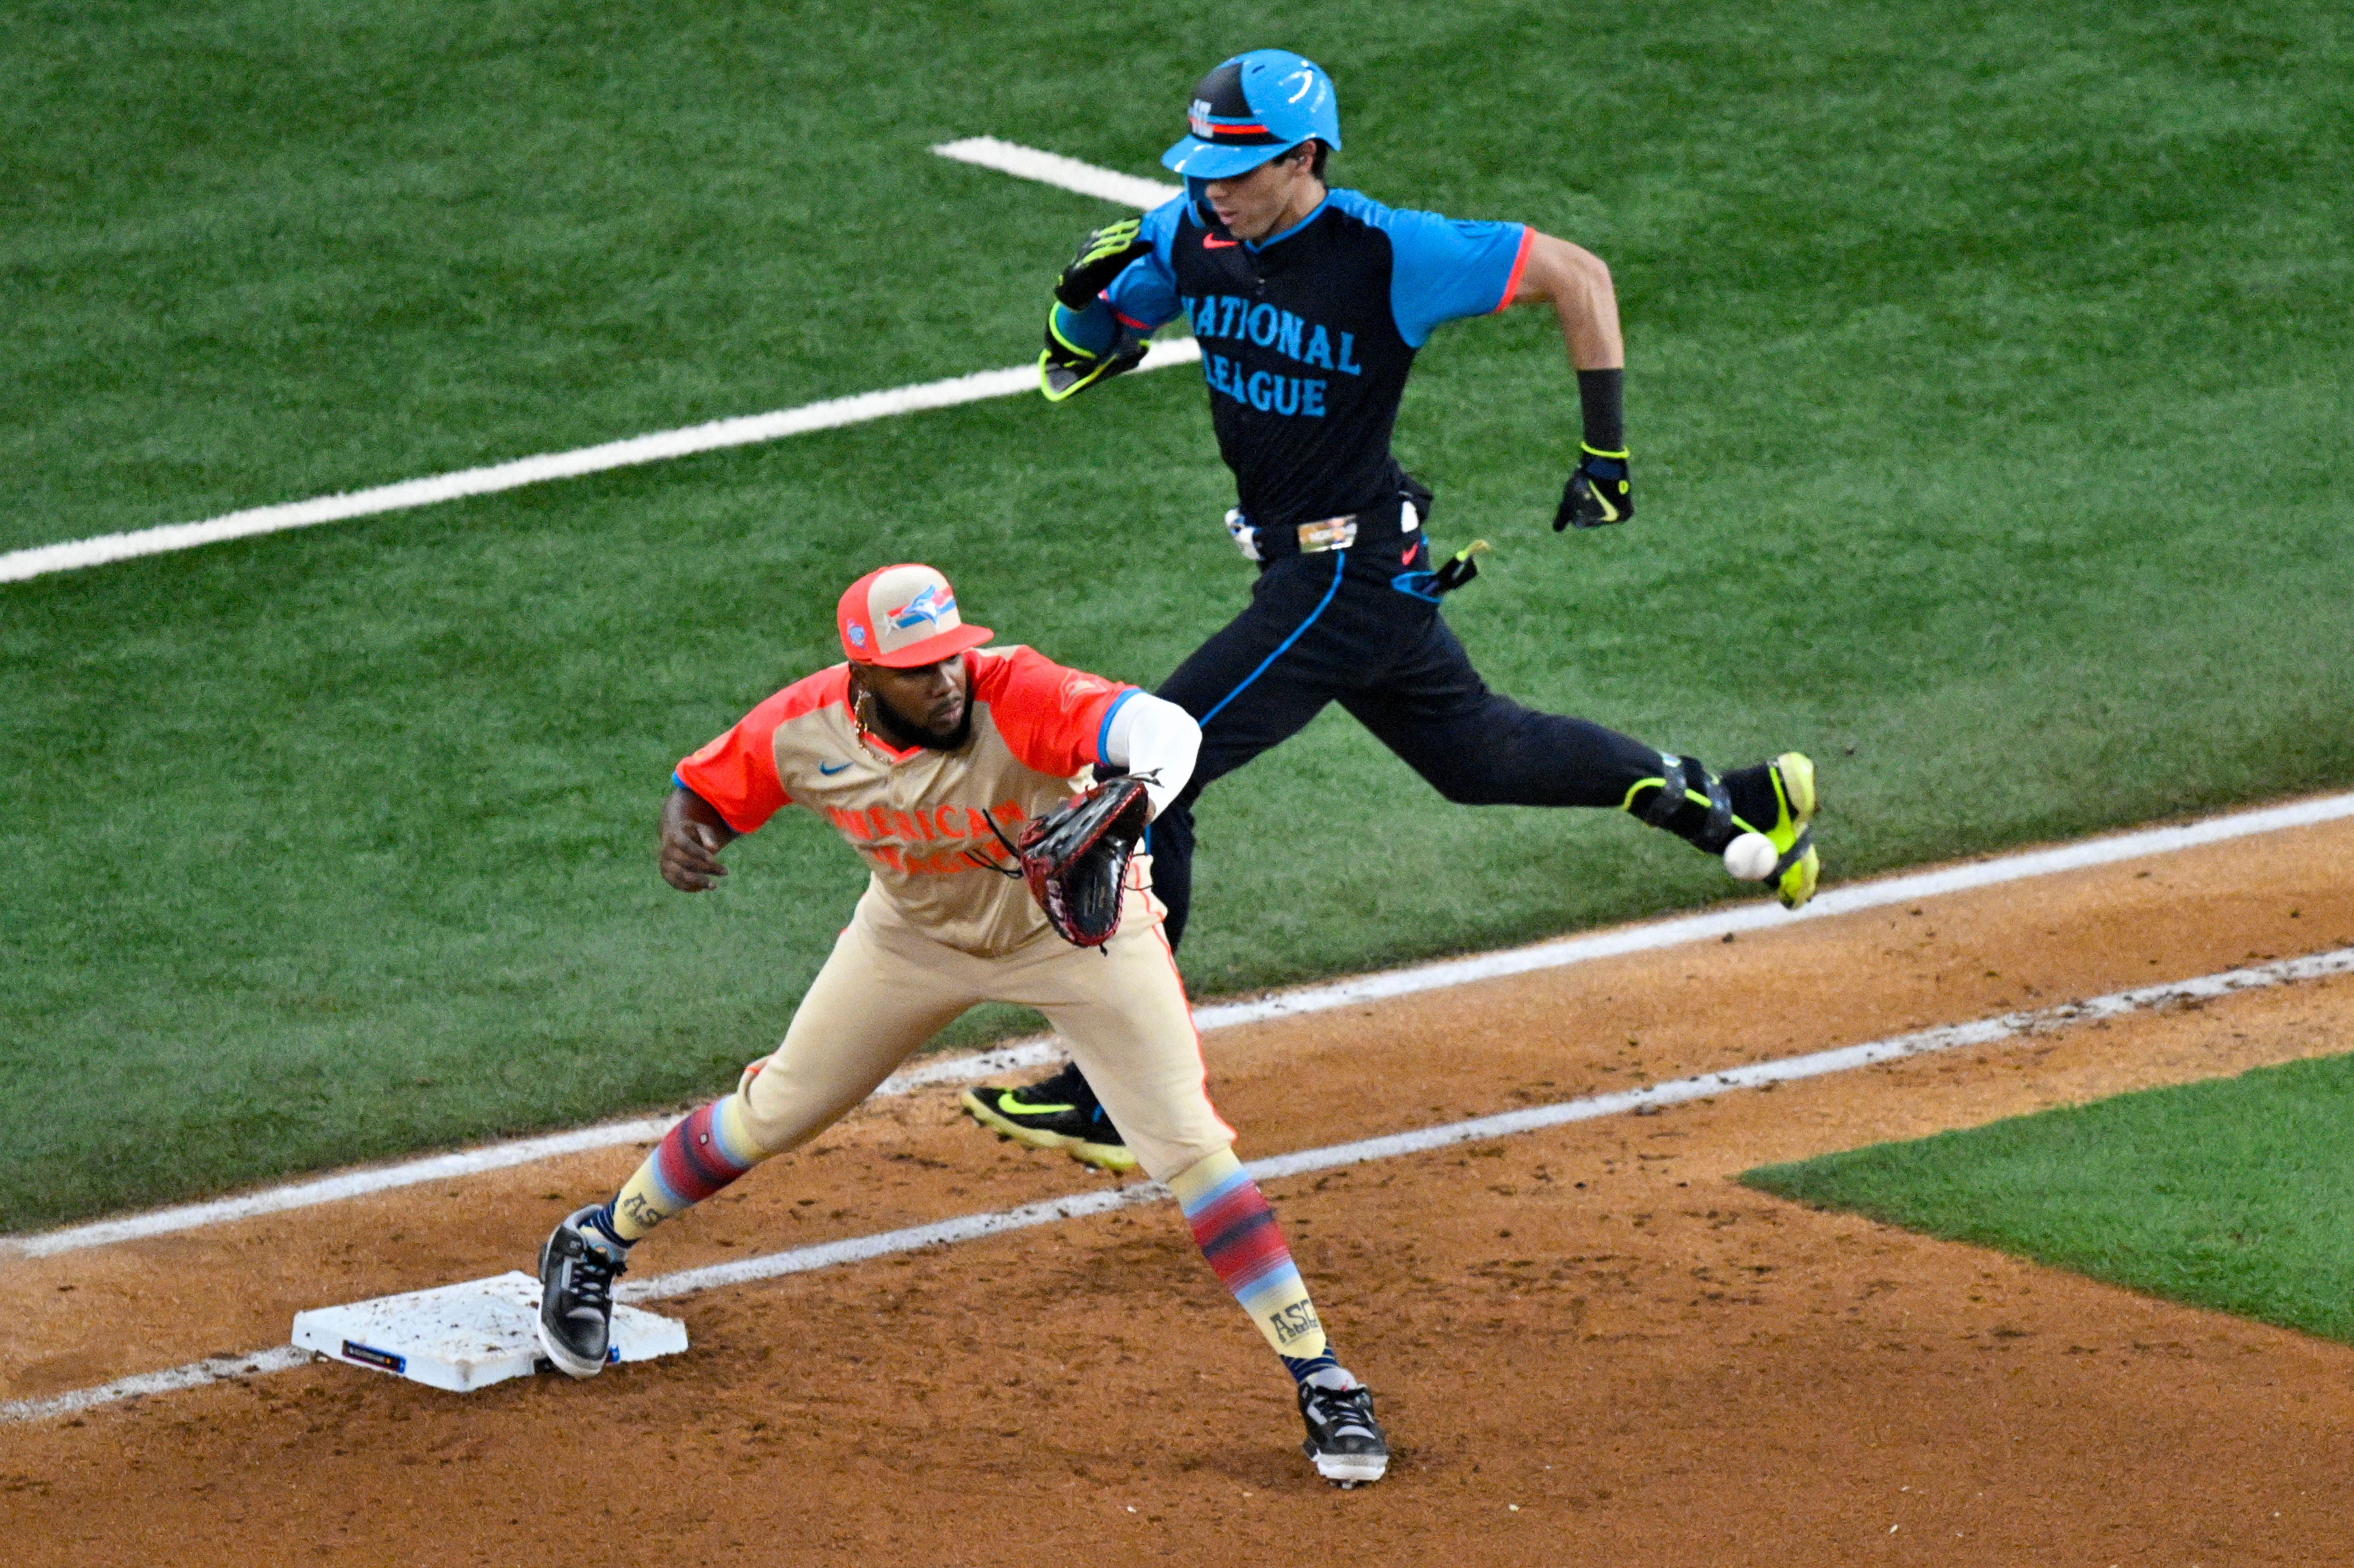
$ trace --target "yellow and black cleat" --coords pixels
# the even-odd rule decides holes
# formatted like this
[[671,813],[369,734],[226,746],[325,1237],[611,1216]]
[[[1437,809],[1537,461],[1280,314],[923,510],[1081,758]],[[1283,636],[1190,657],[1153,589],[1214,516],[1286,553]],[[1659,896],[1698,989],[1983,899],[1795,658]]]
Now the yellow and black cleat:
[[1819,806],[1814,764],[1805,754],[1790,750],[1760,767],[1773,797],[1773,818],[1756,823],[1736,813],[1726,783],[1707,772],[1695,759],[1663,753],[1663,776],[1639,779],[1629,789],[1622,808],[1643,821],[1675,833],[1703,850],[1720,853],[1740,835],[1755,833],[1767,839],[1777,856],[1760,879],[1771,884],[1784,906],[1795,910],[1808,903],[1818,890],[1820,864],[1811,829]]
[[1081,1162],[1108,1171],[1125,1172],[1137,1164],[1118,1129],[1097,1104],[1076,1104],[1078,1098],[1039,1094],[1062,1087],[1055,1078],[1024,1088],[981,1086],[963,1091],[960,1100],[965,1111],[985,1128],[1036,1150],[1061,1150]]
[[1759,828],[1776,846],[1779,858],[1768,877],[1784,906],[1796,910],[1808,902],[1816,893],[1819,876],[1819,855],[1812,841],[1811,823],[1819,805],[1813,763],[1805,754],[1792,750],[1776,757],[1768,770],[1777,800],[1777,820],[1772,826]]

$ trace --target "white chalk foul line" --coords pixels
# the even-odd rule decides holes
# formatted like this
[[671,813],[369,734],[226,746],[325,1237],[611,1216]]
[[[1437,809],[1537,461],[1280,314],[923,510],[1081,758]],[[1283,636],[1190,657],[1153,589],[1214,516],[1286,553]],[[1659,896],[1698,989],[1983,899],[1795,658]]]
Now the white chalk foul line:
[[979,136],[935,145],[930,150],[940,156],[1001,172],[1080,194],[1150,210],[1182,194],[1182,187],[1121,174],[1066,156],[986,136]]
[[[1826,917],[2354,816],[2354,793],[2213,818],[2182,826],[2139,831],[1932,872],[1904,874],[1824,892],[1796,916],[1766,902],[1336,981],[1195,1010],[1196,1025],[1203,1033],[1287,1017],[1773,927],[1798,919]],[[637,1118],[347,1173],[0,1242],[0,1255],[41,1256],[216,1224],[579,1152],[659,1139],[675,1118]],[[1030,1040],[981,1054],[921,1064],[892,1075],[875,1093],[887,1097],[934,1085],[972,1082],[1062,1061],[1065,1054],[1050,1042]]]
[[[357,491],[235,512],[206,521],[154,527],[0,553],[0,584],[152,555],[420,506],[916,412],[1019,394],[1037,385],[1035,366],[1022,366],[852,396],[758,415],[746,416]],[[933,146],[938,155],[1148,210],[1182,193],[1180,189],[983,135]],[[1199,345],[1190,338],[1151,343],[1139,371],[1199,361]]]
[[2279,831],[2354,817],[2354,794],[2342,794],[2211,818],[2184,825],[2131,832],[1937,870],[1855,883],[1820,893],[1795,915],[1766,899],[1719,911],[1378,973],[1199,1010],[1196,1023],[1204,1030],[1321,1011],[1471,982],[1776,927],[1798,920],[1826,918]]
[[[247,1219],[583,1152],[657,1140],[678,1120],[673,1114],[607,1123],[296,1182],[229,1198],[177,1206],[0,1242],[0,1255],[45,1256]],[[875,1090],[876,1097],[897,1097],[939,1083],[974,1081],[986,1075],[1023,1072],[1066,1059],[1063,1051],[1049,1041],[1029,1041],[980,1054],[917,1065],[895,1075]]]
[[[1810,1078],[1883,1063],[2003,1041],[2179,1002],[2203,1000],[2354,971],[2353,948],[1950,1026],[1944,1026],[1875,1042],[1721,1070],[1611,1094],[1589,1097],[1253,1160],[1244,1166],[1254,1180],[1266,1181],[1427,1152],[1439,1149],[1672,1105],[1729,1092]],[[620,1299],[651,1300],[992,1235],[1162,1199],[1170,1193],[1157,1183],[1140,1184],[797,1249],[647,1278],[620,1287]]]
[[10,1244],[7,1250],[30,1257],[100,1246],[291,1210],[621,1144],[649,1142],[660,1139],[678,1118],[672,1115],[610,1123],[407,1161],[393,1167],[354,1171],[217,1201],[177,1206],[35,1235]]
[[[588,474],[1023,393],[1038,386],[1033,364],[841,397],[768,413],[740,417],[354,492],[230,513],[207,521],[166,525],[0,553],[0,583],[252,536],[418,507]],[[1200,349],[1192,338],[1151,343],[1139,371],[1198,362]]]
[[[2354,948],[2343,948],[2031,1011],[1662,1082],[1635,1089],[1580,1098],[1252,1160],[1244,1169],[1254,1180],[1267,1181],[1398,1158],[1617,1115],[1650,1111],[1688,1101],[2037,1034],[2176,1003],[2207,1000],[2354,971]],[[629,1281],[614,1293],[623,1302],[652,1301],[985,1238],[1163,1201],[1171,1194],[1159,1183],[1140,1182]],[[215,1359],[48,1398],[0,1404],[0,1421],[34,1421],[147,1393],[165,1392],[303,1364],[309,1354],[290,1345],[244,1357]]]
[[631,1302],[665,1299],[700,1290],[803,1273],[925,1248],[981,1239],[1039,1225],[1087,1217],[1169,1198],[1169,1190],[1155,1182],[1139,1182],[1029,1204],[760,1255],[626,1283],[616,1289],[616,1299]]
[[290,1344],[247,1355],[213,1358],[161,1372],[123,1378],[110,1383],[41,1399],[25,1400],[0,1404],[0,1421],[27,1422],[64,1415],[140,1396],[195,1388],[228,1380],[289,1370],[312,1361],[312,1353]]

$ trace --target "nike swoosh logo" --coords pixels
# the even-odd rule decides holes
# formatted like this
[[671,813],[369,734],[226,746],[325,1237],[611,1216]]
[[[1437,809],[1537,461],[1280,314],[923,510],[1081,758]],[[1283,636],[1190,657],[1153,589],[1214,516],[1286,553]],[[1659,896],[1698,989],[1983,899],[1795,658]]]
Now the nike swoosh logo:
[[1211,236],[1205,235],[1203,243],[1204,249],[1225,249],[1236,247],[1240,241],[1230,239],[1222,240]]
[[823,764],[819,764],[819,770],[822,775],[831,776],[846,769],[852,765],[846,762],[830,767]]
[[1076,1107],[1069,1104],[1049,1105],[1026,1103],[1018,1099],[1013,1092],[1009,1092],[1001,1096],[998,1107],[1003,1113],[1020,1115],[1046,1115],[1070,1111]]

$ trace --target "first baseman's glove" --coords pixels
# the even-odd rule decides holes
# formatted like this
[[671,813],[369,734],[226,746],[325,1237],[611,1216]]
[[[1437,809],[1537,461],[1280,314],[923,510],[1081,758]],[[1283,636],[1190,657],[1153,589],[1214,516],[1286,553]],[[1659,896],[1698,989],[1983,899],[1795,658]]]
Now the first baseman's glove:
[[1130,856],[1145,830],[1151,810],[1144,779],[1125,774],[1104,780],[1086,793],[1026,822],[1015,844],[1023,877],[1054,929],[1067,941],[1078,947],[1101,947],[1117,932],[1121,912],[1123,878]]
[[1071,262],[1063,270],[1054,290],[1056,298],[1072,311],[1085,310],[1133,261],[1149,253],[1152,247],[1139,240],[1140,219],[1128,218],[1092,231],[1081,242]]
[[1108,348],[1097,355],[1066,340],[1056,329],[1055,307],[1050,303],[1046,323],[1044,347],[1039,361],[1042,391],[1048,401],[1058,403],[1100,381],[1134,368],[1146,355],[1146,344],[1123,327]]
[[1628,451],[1604,452],[1582,444],[1580,461],[1569,477],[1553,524],[1555,533],[1569,527],[1590,528],[1628,521],[1634,514]]

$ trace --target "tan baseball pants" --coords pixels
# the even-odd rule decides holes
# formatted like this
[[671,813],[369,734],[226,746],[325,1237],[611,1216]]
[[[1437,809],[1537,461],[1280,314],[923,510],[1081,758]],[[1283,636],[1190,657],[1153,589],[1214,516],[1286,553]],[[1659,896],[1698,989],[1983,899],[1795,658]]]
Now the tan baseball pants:
[[1235,1135],[1208,1100],[1199,1043],[1176,965],[1146,895],[1130,886],[1118,935],[1102,950],[1076,948],[1047,929],[1010,954],[986,959],[939,944],[901,917],[870,887],[795,1013],[781,1045],[747,1073],[739,1089],[747,1132],[767,1155],[780,1153],[806,1142],[854,1107],[940,1029],[977,1003],[996,1001],[1033,1007],[1049,1018],[1146,1173],[1162,1181],[1230,1146]]

